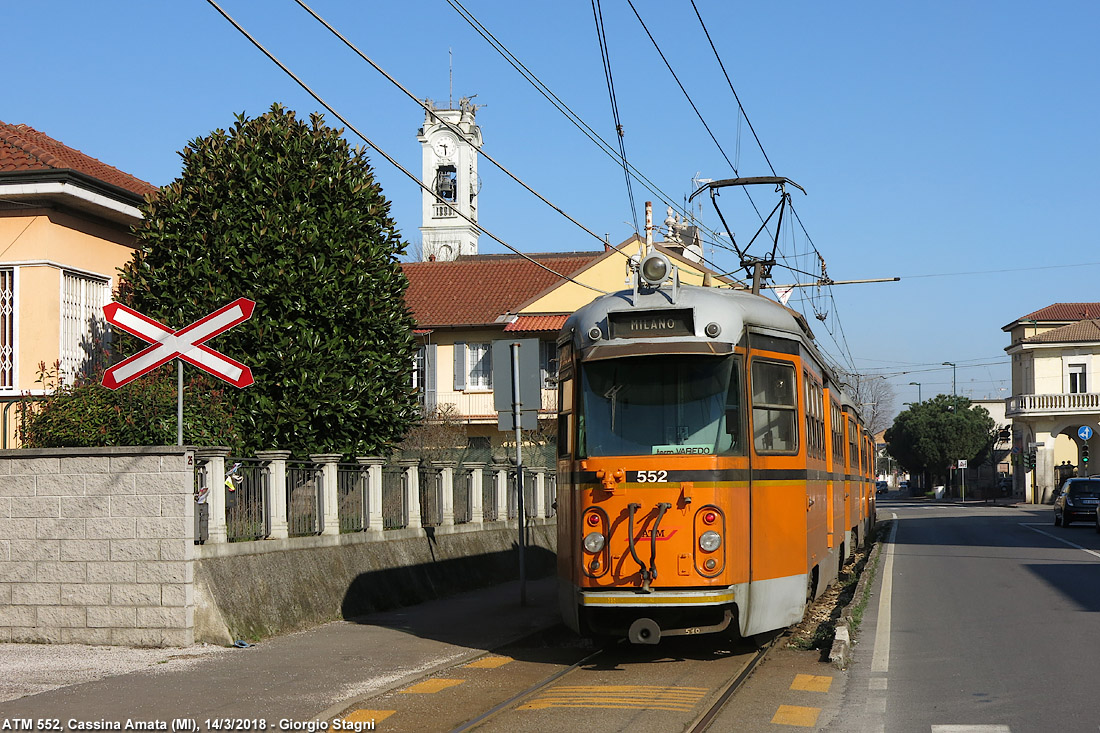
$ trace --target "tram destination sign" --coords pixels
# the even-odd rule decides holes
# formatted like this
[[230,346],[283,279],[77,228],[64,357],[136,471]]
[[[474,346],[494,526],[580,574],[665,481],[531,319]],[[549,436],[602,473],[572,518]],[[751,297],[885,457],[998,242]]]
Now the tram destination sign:
[[670,309],[655,311],[613,311],[608,314],[610,338],[662,338],[695,335],[693,313],[692,309]]

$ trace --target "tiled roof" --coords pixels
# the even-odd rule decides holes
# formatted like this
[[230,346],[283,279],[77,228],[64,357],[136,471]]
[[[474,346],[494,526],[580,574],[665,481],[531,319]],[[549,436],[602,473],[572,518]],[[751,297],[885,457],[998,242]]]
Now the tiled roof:
[[16,125],[0,122],[0,180],[7,173],[24,173],[36,171],[60,171],[71,170],[125,190],[139,196],[156,192],[157,187],[119,170],[79,151],[69,147],[29,126],[21,124]]
[[1100,318],[1100,302],[1078,302],[1076,303],[1056,303],[1020,317],[1002,329],[1007,330],[1023,321],[1034,321],[1039,323],[1048,322],[1073,322],[1091,318]]
[[504,332],[535,332],[560,331],[570,314],[558,314],[544,315],[520,315],[514,322],[510,323],[504,328]]
[[481,255],[461,256],[452,261],[404,263],[402,268],[410,283],[405,298],[419,328],[490,324],[563,280],[559,275],[573,275],[606,253],[600,252],[542,253],[528,256],[552,272],[519,255]]
[[1035,344],[1042,343],[1061,343],[1100,342],[1100,319],[1090,319],[1080,321],[1044,332],[1028,338],[1023,339],[1023,343]]

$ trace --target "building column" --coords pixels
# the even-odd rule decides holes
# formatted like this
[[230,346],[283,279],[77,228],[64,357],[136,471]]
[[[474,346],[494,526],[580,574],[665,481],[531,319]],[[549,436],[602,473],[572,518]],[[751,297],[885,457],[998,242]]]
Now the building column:
[[208,506],[208,537],[206,541],[211,544],[227,542],[226,506],[225,489],[225,459],[229,456],[230,452],[228,448],[215,447],[197,447],[195,451],[196,457],[206,462],[206,479],[208,488],[206,502]]
[[288,450],[269,450],[256,452],[257,458],[264,462],[267,476],[265,502],[265,512],[268,518],[269,526],[268,539],[284,539],[289,536],[287,516],[286,463],[292,452]]
[[342,454],[310,454],[310,460],[321,465],[322,483],[322,535],[340,535],[339,503],[338,492],[338,463]]
[[356,459],[359,464],[366,467],[367,475],[367,482],[364,499],[367,514],[364,518],[364,529],[382,532],[384,527],[382,509],[382,468],[386,459],[373,456],[365,456]]

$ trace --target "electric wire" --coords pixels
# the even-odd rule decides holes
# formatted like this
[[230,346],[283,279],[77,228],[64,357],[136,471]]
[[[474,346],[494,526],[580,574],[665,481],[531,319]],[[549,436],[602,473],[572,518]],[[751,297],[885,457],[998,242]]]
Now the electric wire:
[[[261,43],[213,0],[206,0],[209,4],[266,56],[313,98],[392,165],[421,188],[430,193],[441,203],[447,205],[445,201],[347,120]],[[578,281],[571,277],[557,272],[517,249],[494,234],[455,208],[455,213],[477,229],[516,254],[560,278],[602,294],[608,294],[606,291]]]
[[632,215],[635,233],[639,231],[637,209],[633,193],[625,146],[625,137],[616,97],[610,58],[610,52],[605,31],[600,0],[592,0],[592,7],[604,73],[609,95],[612,114],[624,174],[627,193]]
[[[444,125],[452,132],[462,136],[463,132],[454,125],[437,115],[435,111],[392,76],[335,28],[319,15],[303,0],[294,1],[346,45],[350,49],[414,101],[436,120]],[[480,154],[513,180],[571,222],[602,243],[603,239],[547,199],[518,177],[488,153],[481,149]]]
[[[691,217],[690,211],[676,202],[673,197],[663,190],[635,166],[622,159],[613,146],[578,115],[527,67],[483,24],[458,0],[446,0],[453,10],[527,81],[592,142],[618,165],[627,167],[634,179],[666,205],[671,207],[685,217]],[[700,228],[717,238],[718,234],[700,223]]]

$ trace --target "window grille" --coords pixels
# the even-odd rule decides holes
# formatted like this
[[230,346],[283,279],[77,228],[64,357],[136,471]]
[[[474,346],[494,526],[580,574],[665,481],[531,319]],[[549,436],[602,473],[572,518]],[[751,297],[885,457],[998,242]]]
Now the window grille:
[[61,308],[61,360],[62,372],[67,383],[72,383],[78,376],[90,376],[104,361],[110,333],[103,315],[103,306],[110,302],[110,286],[108,280],[86,276],[70,272],[63,272],[63,294]]
[[13,268],[0,268],[0,389],[10,390],[15,388],[14,377],[15,352],[14,335],[14,305],[15,301],[14,272]]

